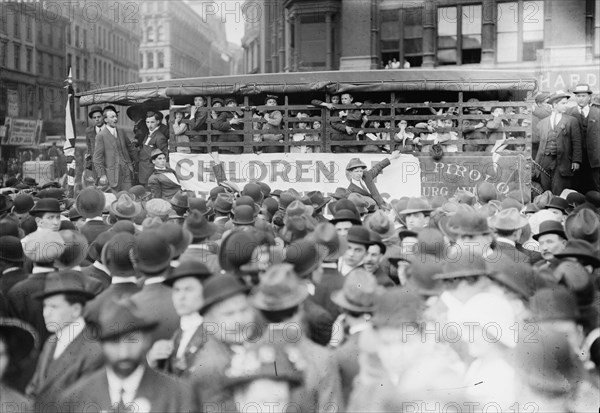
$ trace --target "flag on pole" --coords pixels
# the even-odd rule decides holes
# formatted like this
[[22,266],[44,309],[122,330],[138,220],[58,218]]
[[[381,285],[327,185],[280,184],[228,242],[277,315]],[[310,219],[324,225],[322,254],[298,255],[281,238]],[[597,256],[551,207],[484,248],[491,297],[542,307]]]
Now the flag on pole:
[[71,68],[69,68],[68,78],[65,80],[67,92],[67,100],[65,114],[65,141],[63,149],[67,164],[67,188],[69,197],[74,197],[74,192],[76,169],[75,146],[76,137],[75,126],[75,118],[74,111],[75,104],[72,74]]

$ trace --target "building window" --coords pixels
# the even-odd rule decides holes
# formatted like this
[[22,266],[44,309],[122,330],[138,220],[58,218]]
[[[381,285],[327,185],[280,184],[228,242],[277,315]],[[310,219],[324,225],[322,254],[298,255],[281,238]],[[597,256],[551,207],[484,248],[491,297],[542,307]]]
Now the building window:
[[76,61],[75,68],[75,77],[76,79],[80,79],[81,77],[81,69],[80,64],[81,60],[79,56],[77,56],[75,60]]
[[403,24],[403,36],[400,60],[401,67],[405,67],[406,62],[412,67],[418,67],[422,66],[423,54],[423,28],[422,24],[423,16],[423,8],[409,8],[407,9],[402,9],[401,13]]
[[83,29],[83,48],[87,48],[87,30],[85,29]]
[[14,47],[14,69],[20,71],[21,69],[21,46],[15,42]]
[[525,61],[537,61],[537,51],[543,48],[544,28],[544,5],[543,1],[520,1],[516,2],[498,3],[497,8],[497,59],[498,63]]
[[143,53],[140,53],[139,56],[139,64],[140,68],[144,68],[144,57]]
[[0,41],[0,67],[6,67],[7,65],[7,42],[5,41]]
[[400,37],[401,39],[400,31],[401,27],[399,17],[399,10],[386,10],[381,12],[381,42],[382,64],[383,67],[391,67],[393,59],[399,60],[400,56]]
[[439,65],[456,65],[472,63],[480,63],[481,59],[481,39],[482,17],[482,5],[460,5],[458,6],[438,8],[438,28],[437,59]]
[[595,4],[595,15],[594,22],[595,20],[594,29],[594,55],[598,56],[599,54],[600,56],[600,2],[596,1]]
[[47,64],[48,70],[47,72],[49,77],[53,77],[55,76],[52,55],[48,54],[46,55],[47,59]]
[[52,47],[54,43],[53,28],[52,26],[48,26],[48,46]]
[[38,51],[36,55],[37,65],[37,75],[39,76],[43,76],[43,53]]
[[30,73],[32,73],[33,69],[33,52],[32,48],[26,48],[26,71]]
[[[326,35],[325,14],[319,14],[321,15],[301,16],[300,36],[301,40],[299,58],[299,70],[312,70],[325,69],[326,65],[326,54],[327,46],[325,41]],[[258,67],[257,63],[254,67]]]
[[67,56],[67,65],[69,69],[72,67],[72,54],[68,53]]
[[28,15],[26,22],[26,40],[30,42],[32,41],[33,35],[33,18],[29,16]]
[[21,17],[19,14],[15,14],[13,17],[14,21],[14,37],[18,39],[22,38],[21,37],[20,16]]
[[154,56],[153,52],[149,52],[148,54],[147,52],[147,68],[150,69],[154,68]]
[[146,33],[146,38],[147,42],[154,42],[155,38],[155,32],[153,27],[148,27]]
[[158,68],[164,68],[164,54],[163,52],[159,52],[157,56],[158,64]]
[[164,41],[164,27],[162,26],[158,26],[157,31],[156,40],[157,42],[161,42]]
[[71,30],[70,26],[66,26],[66,36],[67,44],[69,45],[73,44],[71,43],[72,41]]

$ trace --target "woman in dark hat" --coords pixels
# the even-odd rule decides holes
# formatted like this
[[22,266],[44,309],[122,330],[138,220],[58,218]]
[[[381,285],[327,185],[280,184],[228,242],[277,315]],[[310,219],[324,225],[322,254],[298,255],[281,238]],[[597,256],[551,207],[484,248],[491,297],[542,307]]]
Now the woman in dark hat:
[[31,326],[21,320],[10,318],[0,318],[0,398],[2,406],[12,406],[11,411],[18,412],[27,411],[30,406],[30,400],[15,390],[9,387],[11,380],[6,377],[17,370],[20,363],[31,355],[38,348],[38,339],[37,334]]
[[151,161],[154,165],[154,170],[148,181],[148,185],[152,193],[153,198],[161,198],[169,201],[177,192],[181,190],[180,178],[173,169],[168,166],[165,153],[158,149],[154,149],[151,154]]

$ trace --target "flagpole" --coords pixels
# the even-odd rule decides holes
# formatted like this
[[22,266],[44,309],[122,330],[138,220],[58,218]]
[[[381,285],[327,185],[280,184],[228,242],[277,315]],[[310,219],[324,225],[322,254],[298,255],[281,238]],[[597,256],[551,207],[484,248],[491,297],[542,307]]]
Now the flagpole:
[[74,94],[72,72],[71,66],[69,67],[68,78],[65,80],[67,92],[67,99],[65,111],[65,141],[63,149],[67,164],[67,197],[73,198],[75,194],[76,156],[75,151],[76,131],[75,127],[74,104]]

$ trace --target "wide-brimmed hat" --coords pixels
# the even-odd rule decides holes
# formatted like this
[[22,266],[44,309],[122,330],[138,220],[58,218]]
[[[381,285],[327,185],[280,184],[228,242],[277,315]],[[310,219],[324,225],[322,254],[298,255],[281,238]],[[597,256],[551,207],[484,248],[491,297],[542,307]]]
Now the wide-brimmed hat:
[[360,167],[367,169],[367,166],[363,161],[358,158],[352,158],[347,165],[345,169],[347,170],[345,171],[352,171],[350,170]]
[[158,326],[159,321],[150,319],[147,314],[143,314],[135,302],[130,297],[120,300],[115,300],[102,306],[99,316],[100,340],[105,341],[122,339],[127,337],[131,332],[142,331],[148,332],[153,330]]
[[284,211],[285,211],[290,204],[294,201],[299,199],[300,197],[294,193],[289,191],[283,191],[279,196],[279,208]]
[[102,215],[105,203],[105,196],[103,192],[93,187],[88,187],[81,190],[76,199],[75,206],[83,218],[90,218]]
[[175,282],[176,281],[183,278],[192,277],[198,279],[202,283],[214,275],[202,261],[198,259],[191,258],[180,262],[179,266],[172,271],[163,282],[166,285],[172,287]]
[[[37,201],[33,208],[28,212],[32,215],[38,213],[61,213],[60,203],[57,199],[53,198],[45,198]],[[11,205],[12,207],[12,200]]]
[[370,235],[369,230],[362,226],[354,225],[348,229],[348,232],[346,238],[349,243],[353,243],[365,245],[367,247],[373,244]]
[[30,211],[34,207],[35,203],[33,196],[31,194],[23,193],[16,196],[13,201],[13,212],[17,214],[24,214]]
[[23,262],[24,256],[23,248],[20,239],[14,236],[9,235],[0,236],[0,260],[10,262],[19,263]]
[[33,354],[37,354],[37,350],[39,346],[39,336],[35,329],[27,323],[17,318],[10,318],[0,317],[0,335],[5,340],[7,340],[7,350],[10,356],[11,362],[18,363]]
[[61,256],[65,249],[65,242],[58,232],[50,230],[38,229],[23,239],[23,251],[26,257],[35,263],[52,263]]
[[421,212],[424,213],[428,213],[432,211],[431,205],[429,203],[426,199],[418,197],[410,198],[407,203],[406,208],[398,212],[399,215],[404,215],[404,216]]
[[550,200],[548,204],[544,207],[544,209],[548,209],[552,208],[561,210],[563,213],[567,214],[568,212],[569,206],[567,201],[563,198],[557,196],[553,196]]
[[172,206],[181,208],[186,209],[188,209],[189,205],[189,198],[187,192],[185,192],[180,190],[176,192],[176,193],[169,201],[169,202]]
[[347,242],[345,238],[340,238],[333,224],[329,223],[319,223],[311,234],[307,238],[314,242],[322,245],[327,249],[328,253],[323,258],[323,260],[328,262],[335,261],[344,254],[347,249]]
[[317,190],[318,191],[310,191],[306,193],[307,197],[310,199],[312,207],[316,210],[318,210],[324,207],[331,199],[331,197],[324,197],[323,193],[322,192]]
[[46,276],[46,278],[43,291],[36,294],[34,294],[34,298],[41,300],[59,294],[75,294],[85,299],[91,299],[95,295],[86,288],[81,272],[69,269],[51,273]]
[[254,203],[259,204],[259,206],[262,202],[264,198],[264,194],[263,193],[260,185],[256,183],[249,183],[244,186],[244,187],[241,194],[245,196],[248,196],[253,199]]
[[304,282],[302,282],[295,272],[292,265],[287,263],[275,265],[268,269],[262,277],[260,283],[251,294],[250,301],[255,308],[265,311],[279,311],[289,309],[298,306],[308,298],[309,294],[307,286]]
[[187,229],[176,223],[172,222],[168,222],[161,224],[158,230],[161,234],[173,248],[173,257],[179,257],[188,247],[192,240],[192,236],[191,232]]
[[285,211],[287,216],[300,216],[298,215],[312,216],[314,209],[311,205],[307,205],[299,200],[295,200],[287,207]]
[[252,254],[254,250],[258,245],[257,240],[252,232],[246,231],[233,231],[223,238],[219,250],[219,264],[222,269],[226,271],[233,271],[238,270],[243,265],[248,263],[252,258]]
[[447,222],[440,221],[440,228],[447,230],[449,234],[456,236],[472,236],[489,234],[491,231],[489,227],[487,218],[481,214],[466,210],[461,210],[448,217]]
[[233,208],[234,199],[232,194],[226,193],[219,193],[216,198],[214,203],[214,207],[215,211],[224,214],[230,214]]
[[562,90],[558,90],[549,97],[548,100],[547,100],[549,104],[553,104],[556,100],[559,100],[565,98],[570,98],[571,96],[572,95]]
[[529,300],[535,291],[535,286],[536,282],[531,264],[520,262],[515,262],[512,260],[499,260],[491,264],[491,270],[487,277],[516,294],[522,299]]
[[103,109],[100,106],[96,105],[94,106],[92,106],[89,110],[88,116],[90,119],[92,118],[94,113],[99,112],[102,114],[103,113]]
[[442,264],[439,262],[430,262],[434,260],[420,261],[422,260],[413,260],[407,270],[407,275],[409,275],[405,286],[407,290],[415,292],[420,295],[425,297],[438,296],[444,291],[443,286],[440,281],[434,278],[438,274],[443,271]]
[[582,93],[593,94],[593,92],[590,87],[589,84],[584,84],[580,83],[575,86],[575,88],[573,88],[571,92],[574,94]]
[[230,273],[225,273],[223,274],[213,275],[204,282],[203,297],[204,302],[202,306],[199,310],[200,314],[204,314],[214,305],[239,294],[247,294],[248,288],[241,283],[239,279]]
[[142,208],[141,204],[134,201],[132,197],[128,194],[122,194],[118,199],[111,204],[109,209],[111,213],[115,216],[119,218],[126,219],[131,219],[138,215],[141,212]]
[[583,208],[578,211],[571,214],[565,219],[565,232],[569,240],[570,239],[581,239],[596,245],[600,239],[600,220],[597,214],[587,208]]
[[309,276],[321,263],[327,254],[325,247],[315,243],[307,239],[301,239],[291,243],[287,248],[285,254],[285,262],[292,264],[298,277],[305,278]]
[[158,217],[162,219],[167,217],[172,210],[171,205],[168,201],[160,198],[155,198],[146,202],[145,206],[148,217]]
[[443,272],[439,273],[433,277],[439,280],[472,277],[485,276],[489,274],[489,271],[485,259],[479,255],[471,254],[465,252],[459,255],[458,259],[451,261],[446,261],[443,265]]
[[354,192],[349,194],[347,199],[353,203],[358,211],[362,215],[366,214],[370,211],[376,206],[376,202],[373,199]]
[[370,313],[374,311],[376,302],[378,298],[384,291],[382,287],[378,285],[377,280],[372,274],[362,268],[358,268],[351,271],[345,278],[342,289],[332,292],[330,300],[343,309],[355,313]]
[[392,237],[397,233],[395,229],[392,221],[385,212],[381,210],[377,210],[372,214],[368,215],[365,219],[363,225],[368,229],[380,235],[384,239]]
[[529,223],[528,222],[527,218],[521,214],[516,208],[509,208],[500,211],[490,218],[489,217],[488,222],[489,226],[497,230],[510,231],[514,231],[522,228]]
[[137,237],[137,241],[133,253],[134,261],[138,269],[147,274],[156,274],[164,271],[168,268],[173,257],[173,248],[157,229],[143,230]]
[[252,225],[255,223],[255,219],[254,208],[248,205],[241,205],[235,207],[233,211],[234,218],[232,220],[233,223],[237,225]]
[[76,221],[84,217],[80,213],[75,206],[73,206],[69,209],[68,216],[69,220],[72,221]]
[[586,265],[591,265],[595,268],[600,267],[600,259],[596,250],[593,245],[586,241],[578,239],[568,240],[564,250],[554,255],[555,257],[560,259],[568,257],[572,257],[582,261]]
[[331,197],[337,200],[344,199],[346,199],[350,193],[350,192],[348,189],[340,187],[337,187]]
[[213,235],[216,231],[216,226],[208,221],[200,212],[196,210],[192,210],[186,219],[185,218],[184,227],[193,237],[197,239],[208,238]]
[[188,200],[188,208],[190,211],[195,210],[199,212],[204,216],[208,216],[214,214],[213,209],[208,206],[206,199],[202,198],[197,198],[189,197]]
[[531,237],[537,242],[542,235],[551,234],[556,234],[560,236],[566,240],[567,239],[567,235],[561,223],[557,221],[553,220],[548,220],[542,222],[539,227],[539,232]]
[[390,327],[394,328],[399,327],[405,328],[407,324],[414,323],[419,323],[423,321],[423,312],[425,308],[425,302],[419,294],[399,287],[394,287],[386,290],[377,300],[375,306],[374,314],[371,320],[372,325],[377,328]]
[[339,222],[343,222],[348,221],[355,225],[361,225],[362,223],[359,216],[355,212],[346,209],[342,209],[336,212],[330,222],[335,225]]

